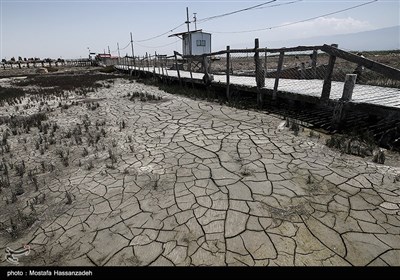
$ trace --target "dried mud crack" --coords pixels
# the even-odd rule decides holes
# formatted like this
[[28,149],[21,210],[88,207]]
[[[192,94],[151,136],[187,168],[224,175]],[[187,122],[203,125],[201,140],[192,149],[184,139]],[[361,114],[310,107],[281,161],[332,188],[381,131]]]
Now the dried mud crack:
[[[244,110],[169,94],[152,87],[121,78],[97,81],[99,85],[83,92],[71,90],[56,93],[30,94],[2,102],[0,182],[0,255],[7,247],[17,249],[29,244],[31,253],[18,259],[22,265],[94,265],[143,266],[147,265],[220,266],[232,265],[329,266],[400,265],[400,167],[372,163],[369,159],[342,154],[325,146],[320,140],[301,133],[297,135],[282,125],[282,119],[259,112]],[[44,115],[30,122],[12,122],[13,118],[24,116],[29,119],[39,113]],[[0,265],[10,265],[2,256]],[[12,78],[0,84],[12,83]]]

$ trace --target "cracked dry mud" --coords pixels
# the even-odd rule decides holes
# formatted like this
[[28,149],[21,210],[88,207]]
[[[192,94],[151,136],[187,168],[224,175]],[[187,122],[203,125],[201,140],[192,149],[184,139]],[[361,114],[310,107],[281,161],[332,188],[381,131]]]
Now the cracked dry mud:
[[[106,136],[99,141],[100,148],[74,143],[70,138],[59,142],[70,149],[70,162],[68,167],[63,167],[51,147],[43,156],[34,147],[34,141],[28,134],[10,137],[14,163],[23,160],[29,166],[39,166],[42,159],[55,164],[55,171],[39,174],[45,181],[37,191],[28,186],[15,205],[29,212],[26,201],[40,194],[46,194],[46,201],[35,205],[38,216],[36,222],[14,239],[3,229],[0,236],[1,253],[6,247],[17,248],[29,243],[31,255],[19,258],[22,265],[95,265],[140,266],[149,265],[214,266],[237,265],[262,266],[268,265],[291,266],[400,265],[400,195],[399,180],[400,168],[376,164],[361,158],[341,154],[303,135],[294,136],[292,131],[281,128],[282,119],[264,113],[237,109],[204,101],[194,100],[161,92],[155,88],[118,78],[112,88],[104,88],[90,94],[90,98],[97,99],[100,105],[96,110],[89,110],[84,106],[74,106],[60,112],[60,108],[48,113],[49,121],[57,121],[61,131],[71,130],[88,115],[91,129],[95,129],[95,122],[104,120]],[[132,92],[149,92],[164,97],[159,101],[130,101],[126,94]],[[27,138],[27,152],[17,143],[20,137]],[[115,163],[111,165],[109,146],[115,156]],[[1,221],[5,226],[8,222],[7,215],[1,214]],[[88,147],[88,156],[82,157],[83,147]],[[126,127],[121,129],[118,125],[123,119]],[[70,194],[72,202],[68,204],[66,192]],[[10,265],[2,258],[1,265]]]

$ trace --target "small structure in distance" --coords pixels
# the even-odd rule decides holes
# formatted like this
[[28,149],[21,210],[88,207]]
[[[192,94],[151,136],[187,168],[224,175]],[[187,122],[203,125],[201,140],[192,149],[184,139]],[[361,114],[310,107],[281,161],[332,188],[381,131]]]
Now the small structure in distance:
[[114,65],[118,58],[117,56],[111,56],[111,54],[104,53],[100,53],[95,56],[95,60],[99,65],[106,66]]
[[201,55],[205,53],[211,53],[211,34],[204,32],[200,29],[198,30],[188,31],[169,35],[168,37],[176,36],[182,40],[182,52],[183,56],[197,55]]

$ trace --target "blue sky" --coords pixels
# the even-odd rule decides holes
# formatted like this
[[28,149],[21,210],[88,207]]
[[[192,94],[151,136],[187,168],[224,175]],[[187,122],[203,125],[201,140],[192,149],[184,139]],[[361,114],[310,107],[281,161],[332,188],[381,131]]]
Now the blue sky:
[[[90,1],[74,1],[0,0],[1,32],[0,57],[8,59],[13,56],[31,57],[72,58],[87,57],[89,52],[107,52],[108,45],[115,55],[118,42],[121,49],[130,43],[130,32],[133,32],[135,53],[142,56],[145,52],[170,54],[175,50],[181,51],[181,41],[175,37],[169,38],[170,33],[187,31],[187,26],[183,25],[172,32],[168,32],[186,21],[186,7],[189,7],[190,19],[193,20],[193,13],[197,14],[198,23],[197,28],[212,33],[212,51],[222,50],[228,45],[232,47],[253,47],[254,38],[259,38],[261,46],[267,46],[268,42],[317,36],[358,32],[400,25],[400,5],[398,0],[379,0],[373,3],[347,11],[284,27],[260,31],[237,33],[218,33],[245,31],[282,25],[299,21],[369,2],[371,0],[359,1],[348,1],[278,0],[254,9],[204,22],[200,19],[231,12],[264,3],[268,1],[150,1]],[[131,54],[131,49],[129,45],[126,49],[120,51],[121,55]],[[165,33],[166,34],[155,39],[146,41],[142,40]],[[189,28],[194,29],[193,22]]]

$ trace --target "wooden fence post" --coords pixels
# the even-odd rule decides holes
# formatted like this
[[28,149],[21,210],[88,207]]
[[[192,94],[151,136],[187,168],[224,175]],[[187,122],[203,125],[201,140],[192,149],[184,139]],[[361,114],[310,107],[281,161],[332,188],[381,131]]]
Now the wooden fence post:
[[357,75],[355,74],[347,74],[345,78],[345,81],[342,96],[341,100],[346,101],[350,101],[352,98],[353,91],[356,81]]
[[305,79],[306,77],[306,67],[304,62],[302,62],[300,68],[300,79]]
[[162,76],[164,76],[164,65],[163,56],[162,55],[160,56],[159,57],[160,66],[161,70]]
[[175,65],[177,73],[180,86],[182,86],[182,83],[180,75],[178,63],[177,58],[177,53],[178,52],[174,51]]
[[279,80],[283,64],[284,54],[284,53],[285,52],[281,51],[279,57],[278,65],[276,73],[275,83],[274,84],[273,95],[272,99],[275,100],[277,99],[277,92],[278,90]]
[[165,57],[165,73],[168,79],[168,59],[166,55]]
[[[335,62],[336,60],[336,56],[330,54],[329,61],[326,71],[324,81],[321,97],[321,101],[323,102],[327,102],[329,100],[331,88],[332,76],[333,71]],[[338,44],[333,44],[330,46],[337,48],[338,46]]]
[[190,75],[190,79],[192,87],[193,88],[194,88],[193,77],[192,69],[191,64],[192,58],[189,58],[188,61],[188,66]]
[[264,64],[264,69],[265,77],[267,77],[267,70],[268,72],[267,63],[267,52],[266,50],[264,54],[265,56],[264,61],[265,59]]
[[155,50],[155,54],[153,62],[154,66],[153,64],[153,75],[155,79],[156,73],[156,59],[157,55]]
[[259,50],[258,52],[259,46],[259,40],[257,37],[255,40],[255,52],[254,56],[255,64],[255,68],[256,80],[257,88],[261,88],[265,86],[265,74],[263,70],[262,63],[262,62],[259,56]]
[[228,101],[230,101],[231,98],[230,93],[230,46],[227,46],[226,49],[227,54],[226,61],[226,96]]
[[311,56],[311,62],[312,74],[312,78],[315,79],[316,79],[316,71],[317,67],[316,69],[317,61],[317,50],[313,50],[313,52]]
[[347,106],[352,97],[353,90],[356,82],[357,75],[355,74],[347,74],[346,76],[342,94],[342,96],[338,101],[334,108],[333,112],[332,121],[332,126],[333,130],[337,130],[342,124],[346,117],[347,109],[348,111],[348,106]]
[[259,40],[257,37],[255,40],[255,52],[254,56],[255,64],[255,74],[257,89],[258,89],[257,96],[257,104],[262,107],[263,101],[263,95],[261,91],[259,90],[264,87],[265,87],[265,73],[262,66],[262,62],[259,56],[259,50],[258,52],[259,46]]

